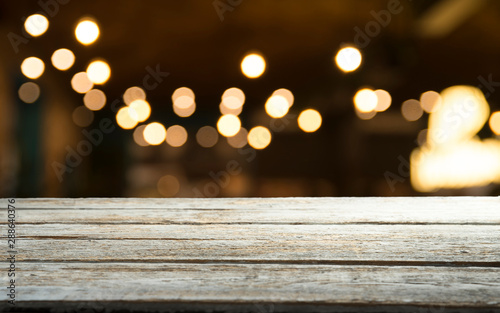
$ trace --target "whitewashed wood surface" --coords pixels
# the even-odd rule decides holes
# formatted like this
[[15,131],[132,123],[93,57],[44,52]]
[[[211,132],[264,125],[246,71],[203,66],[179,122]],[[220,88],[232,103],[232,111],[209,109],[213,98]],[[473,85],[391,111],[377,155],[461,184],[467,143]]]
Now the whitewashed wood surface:
[[[97,312],[116,309],[172,311],[295,312],[401,312],[500,312],[500,197],[426,198],[401,198],[279,198],[169,199],[16,199],[17,227],[18,309],[46,308],[56,306],[76,311],[84,307]],[[4,216],[0,224],[5,256],[7,252],[7,199],[0,199]],[[0,309],[8,309],[6,293],[0,291]],[[7,273],[5,269],[0,275],[1,286],[7,286]],[[2,268],[7,269],[6,258],[1,259]]]

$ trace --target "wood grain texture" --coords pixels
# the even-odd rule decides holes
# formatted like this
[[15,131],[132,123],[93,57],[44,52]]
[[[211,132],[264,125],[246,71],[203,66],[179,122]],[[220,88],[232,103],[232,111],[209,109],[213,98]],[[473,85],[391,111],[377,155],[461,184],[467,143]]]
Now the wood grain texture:
[[[448,198],[430,197],[426,198],[324,198],[214,199],[16,199],[17,223],[18,308],[31,309],[58,306],[77,311],[81,307],[168,311],[201,310],[264,312],[383,312],[467,312],[471,311],[500,312],[500,198]],[[6,216],[0,225],[2,240],[7,241]],[[6,294],[0,292],[0,309],[6,309]],[[0,277],[2,286],[8,285],[5,271]],[[1,199],[2,207],[7,208],[7,199]],[[0,262],[6,269],[7,263],[4,257]]]

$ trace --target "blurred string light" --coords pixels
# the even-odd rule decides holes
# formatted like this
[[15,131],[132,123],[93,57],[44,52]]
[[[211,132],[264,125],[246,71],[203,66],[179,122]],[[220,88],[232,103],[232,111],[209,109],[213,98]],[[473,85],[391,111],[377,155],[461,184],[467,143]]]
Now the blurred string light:
[[156,122],[154,122],[147,125],[144,130],[143,135],[146,142],[151,145],[158,145],[165,141],[166,137],[166,130],[164,126],[160,123]]
[[217,145],[219,135],[218,134],[217,130],[213,127],[209,126],[204,126],[199,129],[196,134],[196,139],[199,145],[205,148],[209,148],[215,146],[216,143]]
[[80,21],[75,29],[75,34],[76,38],[81,44],[85,45],[89,45],[93,43],[98,39],[100,32],[97,23],[92,20],[88,19],[84,19]]
[[27,33],[34,37],[36,37],[40,36],[46,32],[49,26],[49,22],[47,18],[43,15],[39,14],[35,14],[31,15],[25,20],[24,27]]
[[257,78],[261,76],[264,72],[266,68],[266,62],[263,56],[259,54],[255,53],[251,53],[253,54],[249,54],[244,57],[241,63],[241,69],[244,75],[249,78]]
[[441,188],[461,188],[482,186],[500,182],[500,142],[495,139],[489,139],[481,140],[477,138],[477,134],[488,120],[489,114],[489,106],[480,89],[470,86],[453,86],[442,91],[440,95],[442,101],[439,107],[430,113],[428,131],[425,145],[412,151],[410,160],[411,182],[416,191],[427,192],[434,191]]
[[423,146],[425,145],[427,141],[428,129],[424,129],[420,131],[419,132],[417,136],[417,142],[419,146]]
[[379,89],[374,91],[377,97],[377,104],[374,110],[374,111],[378,112],[382,112],[387,110],[390,106],[392,101],[392,98],[389,92],[386,91],[381,89]]
[[358,118],[360,118],[362,120],[369,120],[376,116],[377,112],[375,111],[365,112],[361,112],[356,109],[355,112]]
[[167,197],[172,197],[176,195],[180,190],[180,183],[176,176],[170,175],[165,175],[158,180],[157,187],[158,191],[162,196]]
[[338,67],[344,72],[350,72],[354,71],[360,67],[362,60],[362,56],[360,51],[356,48],[352,47],[346,47],[339,50],[335,57],[335,61]]
[[378,98],[377,99],[377,94],[372,90],[368,88],[364,88],[357,91],[353,99],[356,110],[357,110],[362,113],[366,113],[374,111],[377,106]]
[[111,70],[109,66],[105,61],[101,60],[97,60],[90,63],[87,68],[86,72],[90,81],[91,81],[95,84],[103,84],[109,80],[111,74]]
[[172,125],[167,129],[166,136],[166,141],[170,146],[175,147],[179,147],[185,144],[188,138],[188,134],[185,128],[179,125]]
[[441,104],[442,100],[440,94],[434,91],[429,91],[422,93],[420,97],[420,103],[423,110],[428,113],[431,113],[438,109]]
[[497,111],[492,114],[489,119],[489,124],[490,128],[495,135],[500,135],[500,111]]
[[23,61],[21,65],[21,70],[23,74],[27,77],[31,79],[36,79],[40,77],[43,73],[45,68],[44,62],[40,59],[36,57],[29,57],[24,60]]
[[142,88],[135,86],[131,87],[130,87],[124,92],[123,97],[124,102],[126,105],[130,105],[134,100],[146,100],[146,95],[145,91]]
[[32,103],[36,101],[39,98],[40,94],[40,89],[39,87],[36,83],[32,82],[27,82],[23,84],[19,87],[18,93],[19,97],[23,102],[28,103]]
[[144,129],[145,129],[147,125],[140,125],[135,128],[133,134],[133,138],[136,144],[143,147],[149,146],[148,142],[144,139]]
[[217,129],[221,135],[225,136],[226,137],[230,137],[236,135],[239,131],[241,127],[241,123],[240,119],[236,116],[231,114],[225,114],[227,115],[222,115],[219,119],[217,123]]
[[298,120],[298,124],[301,129],[305,132],[311,133],[317,131],[320,127],[322,123],[322,119],[321,114],[317,111],[313,109],[306,109],[299,114]]
[[419,101],[414,99],[410,99],[405,101],[404,101],[401,107],[401,112],[404,118],[408,121],[416,121],[421,118],[423,114],[423,110],[421,106]]
[[57,50],[52,54],[51,61],[53,66],[57,69],[63,71],[67,70],[72,67],[75,61],[75,56],[71,50],[63,48]]
[[260,126],[256,126],[249,131],[247,137],[248,144],[255,149],[259,149],[258,150],[266,148],[270,143],[272,138],[271,133],[266,127]]
[[190,88],[186,87],[180,87],[175,90],[172,95],[173,110],[175,114],[181,117],[188,117],[192,115],[195,111],[196,107],[195,98],[195,94]]
[[293,93],[289,90],[284,88],[280,88],[280,89],[275,90],[272,95],[273,96],[280,96],[285,98],[288,104],[289,109],[293,104],[294,102],[294,97]]
[[138,123],[138,119],[137,114],[134,109],[129,108],[131,107],[126,106],[124,107],[123,107],[119,110],[118,111],[116,115],[117,124],[123,129],[131,129],[135,127]]
[[151,112],[151,108],[148,102],[144,100],[138,99],[133,101],[132,101],[128,107],[131,113],[131,117],[137,121],[138,122],[142,122],[146,121],[149,117]]
[[234,148],[241,148],[245,146],[248,142],[247,140],[248,132],[245,128],[241,127],[239,131],[236,135],[231,137],[227,137],[227,141],[230,146]]
[[102,109],[105,106],[106,102],[106,97],[104,92],[98,89],[93,89],[85,93],[85,94],[83,98],[84,104],[87,108],[93,111],[97,111]]
[[94,85],[90,80],[88,77],[86,72],[80,72],[75,74],[72,78],[71,83],[73,90],[79,93],[85,93],[92,89]]
[[280,118],[284,116],[288,113],[289,107],[289,103],[286,98],[280,95],[271,95],[268,99],[265,104],[265,109],[267,114],[271,117],[276,118]]
[[72,118],[74,123],[78,126],[82,127],[86,127],[90,125],[94,119],[94,115],[93,111],[88,110],[85,106],[77,106],[79,107],[75,108],[72,114]]
[[224,106],[231,110],[235,110],[241,108],[243,105],[245,101],[245,96],[244,92],[240,89],[235,87],[233,87],[226,90],[225,90],[221,98],[223,106]]
[[229,109],[229,108],[225,106],[223,102],[221,102],[219,106],[220,113],[223,115],[230,114],[238,116],[240,114],[241,114],[243,108],[242,106],[236,109]]

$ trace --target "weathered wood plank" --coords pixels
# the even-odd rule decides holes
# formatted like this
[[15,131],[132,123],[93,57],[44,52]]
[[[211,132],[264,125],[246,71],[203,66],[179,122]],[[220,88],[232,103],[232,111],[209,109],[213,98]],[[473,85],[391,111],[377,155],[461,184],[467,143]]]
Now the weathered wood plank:
[[500,224],[500,197],[479,198],[475,197],[457,197],[445,198],[441,197],[411,198],[286,198],[252,199],[233,198],[225,199],[129,199],[125,201],[118,199],[19,199],[16,204],[18,209],[19,223],[113,223],[168,224],[172,223],[189,224],[216,224],[239,223],[270,224],[331,224],[354,223],[415,223]]
[[[176,301],[206,301],[237,303],[252,302],[266,302],[279,303],[284,302],[330,304],[382,304],[480,306],[500,307],[500,268],[486,268],[367,266],[256,264],[179,264],[83,263],[22,263],[19,268],[19,284],[22,288],[22,301],[59,301],[63,300],[80,301],[157,301],[161,302]],[[0,294],[3,300],[6,295]]]

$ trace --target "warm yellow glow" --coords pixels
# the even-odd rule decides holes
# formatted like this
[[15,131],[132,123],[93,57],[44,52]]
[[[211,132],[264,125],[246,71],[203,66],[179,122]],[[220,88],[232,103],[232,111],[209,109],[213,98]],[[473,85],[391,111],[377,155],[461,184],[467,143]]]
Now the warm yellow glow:
[[166,138],[166,131],[165,127],[161,124],[157,122],[153,122],[153,123],[148,124],[144,130],[143,134],[144,138],[148,144],[153,145],[158,145],[162,143]]
[[178,97],[185,96],[190,98],[194,100],[195,99],[195,95],[193,91],[190,88],[186,87],[180,87],[173,92],[172,97],[172,102],[175,103],[175,102]]
[[313,109],[308,109],[301,112],[298,118],[298,124],[301,129],[305,132],[314,132],[319,129],[322,123],[322,118],[319,112]]
[[32,79],[36,79],[40,77],[43,73],[45,68],[44,62],[40,59],[36,57],[28,57],[22,62],[21,66],[21,70],[23,74],[27,77]]
[[293,105],[294,101],[294,97],[293,93],[289,90],[284,88],[281,88],[273,92],[272,96],[280,96],[284,97],[287,101],[288,102],[288,106],[291,107]]
[[244,147],[247,143],[247,140],[248,132],[245,128],[241,127],[239,132],[234,136],[230,137],[227,138],[228,144],[234,148],[240,148]]
[[426,192],[434,191],[443,188],[462,188],[482,186],[492,183],[500,183],[500,141],[493,139],[479,140],[476,135],[488,119],[489,111],[489,106],[483,94],[478,88],[470,86],[456,86],[445,89],[441,94],[441,104],[430,113],[426,142],[422,147],[414,150],[410,158],[411,178],[412,185],[417,191]]
[[268,115],[274,118],[280,118],[284,116],[288,113],[289,108],[289,104],[286,98],[282,96],[278,95],[271,95],[273,96],[269,97],[265,104],[265,109]]
[[423,92],[420,98],[420,103],[422,107],[425,112],[430,113],[436,110],[441,105],[442,101],[441,97],[438,92],[432,91]]
[[374,91],[377,97],[377,104],[374,110],[374,111],[378,112],[382,112],[386,110],[390,107],[392,100],[390,93],[384,90],[380,89]]
[[68,49],[63,48],[57,50],[52,54],[51,61],[53,66],[57,69],[63,71],[67,70],[72,67],[75,61],[75,56],[72,51]]
[[247,138],[248,144],[255,149],[263,149],[267,147],[270,143],[272,138],[271,133],[266,127],[260,126],[259,126],[252,128],[249,132]]
[[183,145],[184,145],[187,140],[188,136],[188,134],[185,128],[179,125],[172,125],[174,126],[170,126],[167,130],[166,137],[166,142],[173,147],[179,147]]
[[99,36],[100,33],[98,25],[93,21],[89,20],[80,21],[75,30],[75,35],[78,41],[83,44],[87,45],[91,44],[96,41]]
[[225,114],[227,115],[222,115],[219,119],[217,123],[217,128],[220,134],[226,137],[230,137],[236,135],[240,129],[241,127],[241,123],[240,119],[236,116],[231,114]]
[[135,128],[133,135],[134,140],[136,144],[143,147],[148,146],[150,145],[145,141],[143,133],[144,133],[144,129],[145,129],[147,125],[140,125]]
[[106,97],[103,91],[96,89],[92,89],[85,94],[83,100],[86,107],[91,110],[96,111],[101,110],[105,105],[106,101]]
[[87,66],[87,71],[86,71],[89,79],[95,84],[104,84],[110,77],[111,71],[109,66],[105,61],[99,60],[98,61],[94,61]]
[[362,119],[363,120],[369,120],[376,116],[377,112],[376,111],[366,112],[361,112],[356,109],[355,112],[358,118]]
[[157,187],[158,191],[162,196],[167,197],[172,197],[176,195],[179,191],[180,189],[180,183],[178,179],[174,176],[172,175],[165,175],[158,180]]
[[417,142],[419,146],[423,146],[426,145],[427,138],[428,134],[428,129],[424,129],[420,131],[417,136]]
[[218,141],[218,133],[216,129],[210,126],[204,126],[199,129],[196,135],[196,139],[199,145],[203,147],[208,148],[213,147]]
[[127,88],[123,95],[123,99],[126,105],[130,105],[134,100],[146,100],[146,95],[145,91],[141,88],[136,86],[131,87]]
[[38,14],[33,14],[28,17],[25,21],[24,26],[27,33],[34,37],[40,36],[46,32],[49,26],[49,22],[47,18],[45,16]]
[[196,105],[193,101],[193,104],[187,108],[183,109],[178,107],[174,105],[173,108],[174,113],[180,117],[188,117],[192,115],[195,111],[196,109]]
[[117,112],[116,117],[116,119],[119,126],[123,129],[130,129],[134,128],[137,124],[137,117],[135,111],[131,109],[128,107],[123,107]]
[[73,90],[74,90],[79,93],[85,93],[92,89],[94,85],[90,80],[85,72],[79,72],[72,77],[71,83]]
[[89,126],[92,122],[94,118],[94,114],[93,111],[88,110],[85,106],[79,106],[73,110],[72,117],[73,121],[76,125],[81,127],[85,127]]
[[40,94],[40,90],[39,86],[35,83],[31,82],[27,82],[20,86],[18,93],[19,97],[23,102],[28,103],[32,103],[36,101],[39,98]]
[[362,57],[361,52],[357,49],[353,47],[347,47],[339,50],[335,57],[335,61],[337,65],[342,71],[347,72],[351,72],[356,70],[360,65],[362,61]]
[[261,76],[264,72],[266,68],[266,63],[263,57],[259,54],[252,53],[254,54],[249,54],[245,56],[241,63],[241,69],[244,75],[249,78],[257,78]]
[[221,98],[222,100],[222,104],[227,108],[231,110],[236,110],[242,107],[245,101],[245,95],[241,89],[234,87],[232,88],[226,89]]
[[134,114],[131,115],[132,118],[137,119],[137,122],[142,122],[146,121],[149,117],[151,112],[151,108],[148,102],[147,101],[138,99],[131,102],[129,106],[130,110],[133,110]]
[[354,102],[355,108],[359,111],[363,113],[367,113],[373,111],[377,106],[377,104],[378,100],[377,95],[373,90],[366,88],[365,88],[358,91],[357,92],[354,97]]
[[230,109],[225,106],[223,102],[221,102],[219,106],[219,107],[221,114],[225,115],[226,114],[230,114],[238,116],[242,111],[243,107],[241,105],[239,108],[235,109]]
[[195,104],[194,99],[188,96],[184,95],[177,97],[173,102],[173,106],[178,108],[181,109],[187,109],[194,105]]
[[489,120],[489,124],[490,128],[493,132],[496,135],[500,135],[500,111],[497,111],[492,114]]
[[414,99],[410,99],[403,102],[401,109],[401,112],[404,118],[408,121],[415,121],[421,118],[423,114],[423,111],[419,101]]

